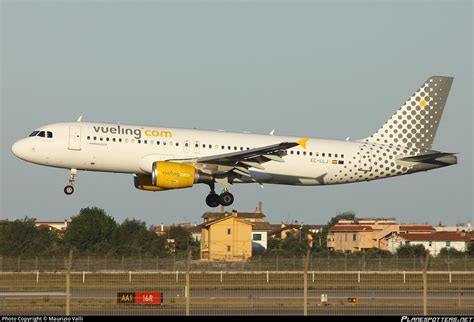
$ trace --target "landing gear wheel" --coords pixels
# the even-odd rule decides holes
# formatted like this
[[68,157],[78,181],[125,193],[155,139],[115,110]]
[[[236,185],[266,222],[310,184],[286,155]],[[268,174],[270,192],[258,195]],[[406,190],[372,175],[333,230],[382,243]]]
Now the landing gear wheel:
[[70,195],[73,194],[74,190],[73,186],[71,185],[69,185],[65,187],[64,190],[64,191],[66,195]]
[[220,199],[219,195],[216,194],[211,192],[206,198],[206,204],[210,207],[214,208],[220,205],[221,202]]
[[223,192],[220,196],[220,204],[223,206],[229,206],[233,204],[234,200],[234,198],[232,194],[226,191],[227,192]]

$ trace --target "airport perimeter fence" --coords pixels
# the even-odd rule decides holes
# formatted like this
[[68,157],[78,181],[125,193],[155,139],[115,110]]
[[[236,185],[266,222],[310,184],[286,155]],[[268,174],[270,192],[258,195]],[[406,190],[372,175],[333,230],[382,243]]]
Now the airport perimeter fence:
[[[99,256],[84,256],[74,258],[72,270],[82,272],[120,271],[125,272],[131,271],[136,272],[159,271],[183,271],[186,267],[186,259],[169,257],[164,258],[154,257],[121,257]],[[308,270],[333,272],[364,271],[420,271],[423,267],[423,258],[417,257],[401,257],[395,256],[388,258],[368,258],[362,257],[356,258],[346,257],[310,257]],[[191,262],[190,267],[191,271],[250,271],[254,272],[271,271],[303,271],[305,259],[301,257],[269,257],[257,256],[245,261],[207,261],[195,260]],[[10,257],[0,256],[0,272],[53,272],[66,270],[67,258],[55,256],[47,257]],[[429,262],[428,271],[459,271],[470,272],[474,271],[474,257],[464,256],[455,258],[443,257],[433,257]]]
[[[347,270],[319,270],[315,259],[297,259],[296,269],[273,269],[259,264],[258,259],[246,264],[255,266],[236,266],[240,269],[225,269],[221,266],[210,270],[194,261],[184,260],[184,267],[178,268],[178,261],[174,261],[176,270],[172,270],[171,263],[162,269],[150,266],[151,262],[143,260],[141,271],[135,266],[120,266],[122,262],[118,259],[117,270],[112,270],[114,266],[85,270],[84,258],[68,259],[61,258],[56,269],[32,270],[17,271],[13,269],[0,271],[0,315],[193,315],[418,315],[474,315],[474,271],[464,269],[445,271],[428,271],[431,261],[418,263],[415,270],[371,271],[348,265]],[[38,265],[47,260],[38,258]],[[342,265],[334,262],[334,267]],[[113,263],[108,259],[108,266]]]

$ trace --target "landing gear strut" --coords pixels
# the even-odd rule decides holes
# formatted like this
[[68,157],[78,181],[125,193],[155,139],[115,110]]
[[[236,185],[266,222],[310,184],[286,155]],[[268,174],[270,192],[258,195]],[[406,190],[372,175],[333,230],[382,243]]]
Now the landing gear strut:
[[227,188],[224,188],[224,190],[219,196],[215,191],[215,183],[213,182],[209,184],[211,190],[210,192],[206,198],[206,204],[210,207],[214,208],[220,205],[225,206],[229,206],[233,204],[234,199],[233,195],[229,192],[228,192]]
[[68,178],[68,184],[64,189],[64,191],[66,195],[70,195],[73,194],[74,190],[73,183],[74,185],[75,178],[77,174],[77,169],[70,169],[70,172]]

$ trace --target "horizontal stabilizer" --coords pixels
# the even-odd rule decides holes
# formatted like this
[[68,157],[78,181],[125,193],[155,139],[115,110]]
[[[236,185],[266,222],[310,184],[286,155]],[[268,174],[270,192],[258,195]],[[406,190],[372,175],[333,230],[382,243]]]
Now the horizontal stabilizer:
[[455,153],[436,152],[438,153],[434,153],[419,155],[418,156],[404,157],[397,160],[403,161],[410,162],[422,162],[434,160],[442,157],[451,156],[455,154],[457,153]]

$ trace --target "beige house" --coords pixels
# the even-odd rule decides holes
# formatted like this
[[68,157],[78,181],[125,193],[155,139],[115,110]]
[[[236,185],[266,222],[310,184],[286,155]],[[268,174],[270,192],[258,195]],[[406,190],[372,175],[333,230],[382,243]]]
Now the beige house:
[[202,226],[201,243],[201,259],[206,260],[224,260],[228,261],[237,260],[246,260],[252,256],[252,230],[253,224],[245,220],[239,219],[235,213],[231,213],[226,216],[205,222]]
[[347,252],[356,252],[374,248],[385,250],[389,250],[389,239],[395,234],[403,233],[404,234],[430,234],[436,231],[431,225],[401,225],[396,223],[394,219],[389,218],[387,219],[365,219],[341,220],[334,226],[330,228],[327,238],[327,247],[332,250]]

